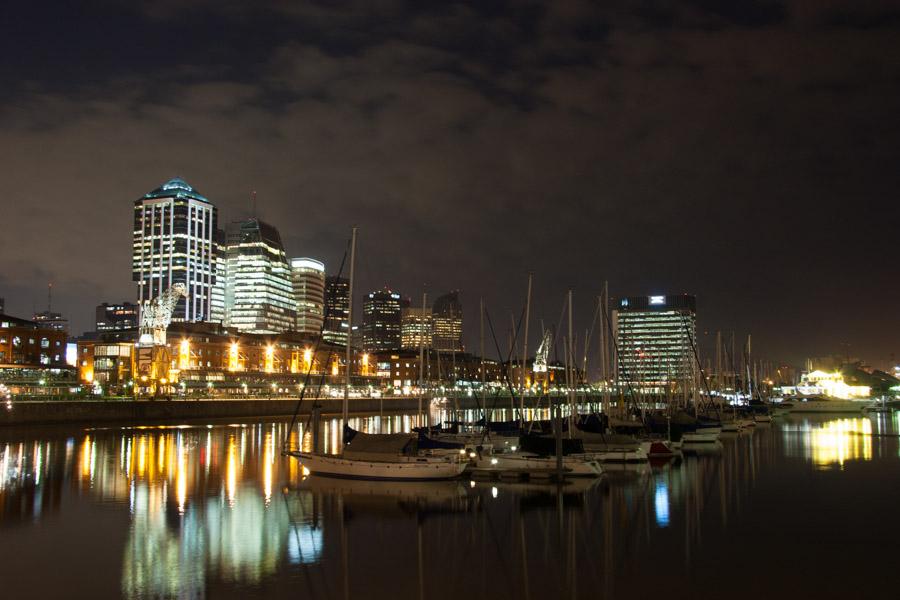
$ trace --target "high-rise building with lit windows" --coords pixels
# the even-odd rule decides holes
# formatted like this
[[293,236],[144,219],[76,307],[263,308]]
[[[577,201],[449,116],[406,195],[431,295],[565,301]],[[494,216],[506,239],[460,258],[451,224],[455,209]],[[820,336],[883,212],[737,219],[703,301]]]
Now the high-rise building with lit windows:
[[214,262],[216,271],[216,282],[212,289],[211,305],[211,309],[209,321],[223,323],[225,318],[225,287],[227,278],[226,267],[227,258],[226,253],[227,249],[226,234],[224,230],[218,229],[215,233],[215,244],[216,250],[214,258]]
[[432,312],[430,308],[423,308],[405,307],[402,310],[401,323],[401,345],[402,349],[419,349],[423,347],[430,350],[433,346],[433,325]]
[[317,260],[303,257],[291,259],[292,280],[296,302],[296,331],[308,334],[318,334],[322,331],[325,303],[325,267],[323,263]]
[[325,319],[323,333],[323,340],[336,344],[346,345],[349,328],[349,311],[350,307],[349,288],[349,279],[330,275],[326,278],[325,291]]
[[174,178],[134,202],[133,253],[133,279],[138,285],[137,296],[139,302],[157,297],[178,282],[186,286],[187,296],[179,300],[173,312],[173,321],[206,321],[211,319],[213,290],[217,282],[215,232],[217,228],[217,207],[181,178]]
[[432,305],[433,333],[433,347],[440,351],[463,351],[462,336],[462,306],[459,299],[459,290],[454,290],[437,298]]
[[684,294],[666,296],[662,295],[629,297],[620,298],[613,315],[614,335],[617,346],[617,369],[620,383],[646,391],[661,391],[669,385],[679,387],[693,377],[695,360],[694,347],[696,336],[696,301],[694,296]]
[[291,272],[279,233],[274,227],[255,218],[230,224],[227,231],[225,303],[225,325],[240,330],[255,333],[279,333],[294,329],[296,317],[296,304],[291,278]]
[[139,305],[130,302],[112,303],[108,303],[104,302],[96,307],[95,314],[96,317],[95,322],[96,331],[116,331],[121,330],[134,329],[139,326]]
[[404,304],[408,304],[399,294],[386,288],[365,294],[363,305],[362,345],[364,350],[368,352],[397,351],[401,346],[401,312]]

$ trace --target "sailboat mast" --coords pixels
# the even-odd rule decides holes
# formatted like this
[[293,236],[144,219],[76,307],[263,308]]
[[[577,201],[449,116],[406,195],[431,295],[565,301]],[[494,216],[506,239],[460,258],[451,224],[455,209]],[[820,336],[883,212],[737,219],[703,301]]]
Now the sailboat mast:
[[487,430],[489,419],[486,408],[486,386],[485,355],[485,346],[484,315],[484,305],[483,298],[480,298],[480,354],[481,388],[481,403],[484,411],[485,427]]
[[520,387],[519,391],[520,397],[520,415],[524,415],[525,372],[527,364],[528,352],[528,346],[529,324],[533,274],[529,272],[527,289],[523,347],[523,351],[520,369]]
[[423,291],[422,302],[422,308],[420,324],[420,343],[419,366],[419,384],[418,407],[418,416],[422,416],[423,406],[424,384],[424,356],[426,325],[426,314],[427,292]]
[[570,372],[569,400],[570,408],[570,428],[569,432],[571,437],[575,408],[575,368],[574,353],[573,330],[572,301],[572,291],[571,288],[568,292],[568,364]]
[[346,364],[345,385],[342,409],[342,416],[344,427],[347,423],[349,410],[349,393],[351,382],[351,354],[352,332],[353,304],[356,242],[358,227],[352,227],[350,262],[350,272],[348,290],[348,314],[345,363]]
[[753,389],[752,391],[753,382],[750,376],[751,374],[751,335],[748,333],[747,344],[746,369],[747,381],[748,404],[751,399],[752,401]]

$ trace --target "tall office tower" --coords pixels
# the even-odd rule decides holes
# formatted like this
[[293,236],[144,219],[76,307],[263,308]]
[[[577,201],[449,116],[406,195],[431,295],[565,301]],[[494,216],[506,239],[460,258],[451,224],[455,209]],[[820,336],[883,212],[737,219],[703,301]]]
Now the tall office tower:
[[433,342],[435,350],[444,351],[463,351],[462,336],[462,306],[459,300],[459,290],[454,290],[436,299],[432,307],[433,329]]
[[255,218],[230,224],[227,232],[225,306],[225,325],[253,333],[278,333],[293,329],[296,318],[296,305],[291,279],[291,272],[279,233],[274,227]]
[[291,259],[292,280],[296,302],[296,331],[308,334],[318,334],[322,331],[325,302],[325,267],[323,263],[317,260],[303,257]]
[[139,325],[139,305],[128,302],[120,303],[102,303],[96,307],[95,315],[96,331],[112,331],[130,329],[136,329]]
[[422,345],[426,349],[433,349],[433,325],[432,312],[430,308],[415,308],[411,307],[403,308],[401,320],[401,349],[419,349]]
[[347,341],[350,300],[349,295],[349,279],[329,275],[326,279],[325,288],[325,319],[323,331],[323,340],[340,345],[346,345]]
[[137,282],[139,302],[157,297],[178,282],[186,286],[187,296],[179,300],[173,312],[173,321],[204,321],[210,319],[212,308],[212,291],[216,283],[216,245],[214,236],[217,226],[217,212],[215,206],[182,179],[176,177],[134,202],[133,259],[133,281]]
[[227,266],[227,242],[225,230],[217,229],[214,236],[215,240],[215,249],[214,258],[216,274],[216,281],[211,292],[211,308],[209,320],[213,322],[224,323],[225,317],[225,289],[227,278],[227,274],[226,270]]
[[693,348],[696,337],[696,301],[694,296],[687,295],[669,296],[645,296],[621,298],[613,316],[618,353],[618,375],[621,382],[646,391],[661,391],[671,384],[680,385],[693,378],[695,358]]
[[401,349],[401,312],[403,303],[401,295],[386,288],[385,289],[368,293],[365,297],[363,303],[362,345],[364,350],[368,352],[395,351]]

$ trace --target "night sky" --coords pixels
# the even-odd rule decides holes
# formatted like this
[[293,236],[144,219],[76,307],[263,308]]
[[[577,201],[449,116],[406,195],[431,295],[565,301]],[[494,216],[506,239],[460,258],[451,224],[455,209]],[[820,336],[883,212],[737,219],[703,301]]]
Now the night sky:
[[477,304],[482,295],[502,336],[524,302],[527,271],[535,272],[532,348],[537,342],[540,317],[555,327],[567,288],[575,290],[577,327],[583,333],[605,278],[613,295],[696,293],[700,331],[752,332],[757,355],[798,364],[806,357],[848,352],[882,367],[899,348],[897,204],[900,185],[900,3],[863,0],[749,1],[446,2],[394,1],[248,2],[167,0],[156,2],[15,2],[0,14],[0,162],[3,171],[0,289],[10,314],[25,316],[46,306],[46,282],[54,282],[54,308],[70,317],[75,333],[91,328],[96,303],[136,298],[130,270],[133,200],[178,175],[218,205],[221,224],[249,215],[249,191],[258,193],[258,216],[278,226],[290,256],[317,256],[336,271],[353,223],[359,226],[359,291],[388,285],[420,301],[423,283],[432,297],[458,287],[464,304],[468,347],[477,350]]

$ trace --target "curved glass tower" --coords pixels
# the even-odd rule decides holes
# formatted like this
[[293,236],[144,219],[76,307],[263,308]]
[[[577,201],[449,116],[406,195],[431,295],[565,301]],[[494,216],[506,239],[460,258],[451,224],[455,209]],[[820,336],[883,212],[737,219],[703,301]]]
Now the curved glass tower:
[[225,325],[255,333],[280,333],[294,328],[296,317],[296,304],[291,277],[291,272],[279,233],[274,227],[255,218],[246,221],[231,223],[227,232],[225,306]]

